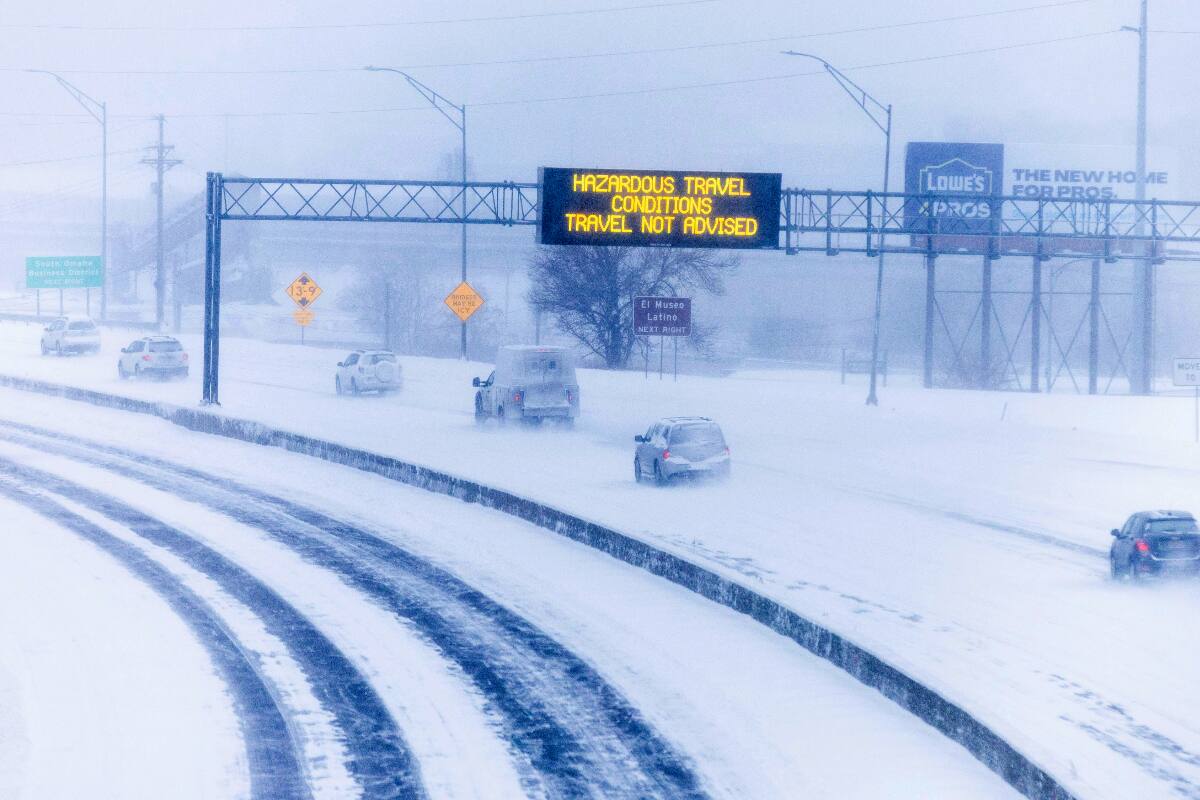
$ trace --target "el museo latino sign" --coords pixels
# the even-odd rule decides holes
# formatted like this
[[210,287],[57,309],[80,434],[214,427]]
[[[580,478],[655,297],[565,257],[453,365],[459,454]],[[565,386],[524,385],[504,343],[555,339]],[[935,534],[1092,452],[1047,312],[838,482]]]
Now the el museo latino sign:
[[602,245],[734,248],[774,248],[778,246],[781,175],[777,173],[734,173],[561,168],[543,167],[539,172],[541,188],[539,243],[557,245]]
[[642,296],[634,298],[634,336],[677,336],[686,337],[691,335],[691,298]]
[[26,257],[26,286],[30,289],[98,288],[103,285],[103,264],[100,256],[55,256],[51,257]]

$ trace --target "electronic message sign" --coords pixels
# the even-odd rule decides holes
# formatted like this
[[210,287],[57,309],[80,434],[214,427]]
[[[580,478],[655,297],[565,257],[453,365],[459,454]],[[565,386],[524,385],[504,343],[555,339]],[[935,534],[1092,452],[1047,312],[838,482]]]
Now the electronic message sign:
[[541,196],[539,239],[541,244],[651,246],[728,248],[778,248],[780,217],[781,175],[777,173],[733,173],[564,168],[545,167],[540,170]]

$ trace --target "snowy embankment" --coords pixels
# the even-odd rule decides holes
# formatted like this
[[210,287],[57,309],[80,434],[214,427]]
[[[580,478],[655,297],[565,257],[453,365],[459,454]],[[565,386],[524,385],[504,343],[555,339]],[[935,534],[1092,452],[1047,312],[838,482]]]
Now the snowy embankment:
[[[1187,709],[1200,708],[1200,688],[1190,676],[1199,651],[1200,599],[1190,585],[1139,591],[1105,581],[1107,531],[1138,507],[1195,506],[1196,453],[1186,439],[1190,400],[928,392],[907,385],[887,388],[881,409],[862,407],[862,385],[839,386],[831,375],[768,372],[717,379],[644,380],[640,374],[581,373],[584,414],[576,431],[474,428],[469,380],[487,366],[405,358],[407,389],[397,398],[336,398],[332,392],[332,366],[340,353],[228,339],[223,345],[223,412],[421,463],[540,500],[614,527],[749,585],[865,646],[970,710],[1082,795],[1095,798],[1200,792],[1200,728]],[[735,475],[730,483],[657,490],[632,483],[630,439],[658,415],[705,412],[723,423],[735,457]],[[121,384],[115,377],[115,333],[98,359],[40,359],[33,326],[0,327],[6,372],[181,404],[196,403],[199,378],[180,384]]]

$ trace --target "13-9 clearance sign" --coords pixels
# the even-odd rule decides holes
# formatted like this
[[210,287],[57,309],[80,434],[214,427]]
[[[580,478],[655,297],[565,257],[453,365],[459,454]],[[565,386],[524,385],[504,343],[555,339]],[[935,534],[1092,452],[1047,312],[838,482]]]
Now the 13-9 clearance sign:
[[563,168],[541,168],[540,243],[559,245],[608,245],[731,248],[774,248],[778,246],[781,185],[780,173],[729,173]]

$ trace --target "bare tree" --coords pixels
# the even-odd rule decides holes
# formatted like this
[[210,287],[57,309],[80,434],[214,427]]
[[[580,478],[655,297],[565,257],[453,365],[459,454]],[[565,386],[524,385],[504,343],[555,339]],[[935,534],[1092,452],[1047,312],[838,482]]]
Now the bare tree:
[[739,259],[713,250],[609,247],[543,247],[533,258],[529,268],[532,287],[527,297],[532,308],[553,318],[560,330],[576,339],[603,360],[608,369],[625,367],[635,344],[632,326],[632,298],[641,295],[679,295],[692,289],[720,295],[724,292],[724,278],[737,268]]

